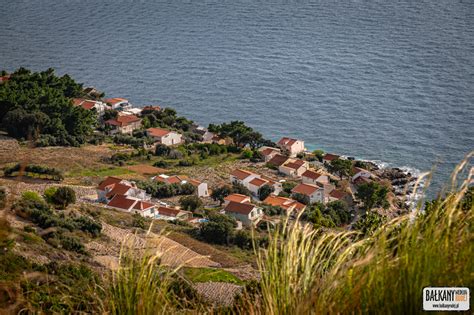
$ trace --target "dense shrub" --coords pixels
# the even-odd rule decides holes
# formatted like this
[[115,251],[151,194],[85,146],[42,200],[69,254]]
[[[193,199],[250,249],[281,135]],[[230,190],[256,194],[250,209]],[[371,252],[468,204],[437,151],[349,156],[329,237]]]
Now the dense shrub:
[[181,197],[179,201],[180,204],[183,209],[190,211],[194,211],[202,207],[203,203],[201,199],[198,196],[192,195],[189,196]]
[[61,77],[56,76],[53,69],[49,69],[43,72],[32,72],[23,68],[21,68],[11,74],[10,78],[6,84],[0,84],[0,119],[2,127],[6,129],[10,136],[21,139],[37,140],[36,144],[41,146],[52,145],[77,146],[86,142],[87,138],[92,134],[97,118],[95,113],[72,104],[71,98],[83,96],[82,85],[77,83],[68,74]]
[[85,216],[82,216],[74,220],[77,224],[79,229],[80,229],[85,232],[87,232],[94,237],[96,237],[100,235],[102,228],[102,224]]
[[252,238],[251,234],[247,231],[243,230],[239,230],[241,231],[236,232],[233,240],[234,244],[243,249],[251,249],[252,247]]
[[76,202],[76,196],[75,192],[72,188],[65,186],[61,186],[63,187],[58,187],[53,196],[52,197],[52,201],[57,207],[61,209],[65,209],[68,205]]
[[208,221],[201,224],[199,234],[205,241],[210,243],[225,244],[229,244],[230,241],[233,235],[233,230],[236,225],[236,221],[232,218],[228,216],[220,214],[215,213],[211,213],[208,217]]
[[17,164],[11,167],[5,167],[3,170],[5,176],[9,177],[21,175],[26,176],[34,177],[36,175],[42,176],[49,179],[58,180],[63,180],[62,172],[54,168],[47,167],[38,165],[30,165],[22,166],[21,164]]

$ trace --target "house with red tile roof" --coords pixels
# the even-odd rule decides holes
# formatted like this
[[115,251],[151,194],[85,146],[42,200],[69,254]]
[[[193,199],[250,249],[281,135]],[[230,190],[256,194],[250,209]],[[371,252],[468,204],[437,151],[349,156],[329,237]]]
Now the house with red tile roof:
[[351,180],[353,182],[354,182],[360,177],[365,177],[363,178],[369,179],[373,177],[373,174],[369,171],[368,170],[357,167],[353,167],[352,173],[353,173]]
[[287,156],[280,154],[275,154],[267,163],[268,165],[272,167],[277,168],[287,162],[289,158]]
[[182,136],[181,134],[174,131],[172,131],[160,128],[148,128],[146,131],[148,137],[153,138],[156,144],[162,144],[168,146],[176,145],[182,143],[183,141]]
[[224,206],[227,206],[229,202],[246,203],[251,203],[251,197],[241,194],[230,194],[224,198]]
[[144,190],[137,188],[134,183],[120,178],[114,177],[108,177],[100,183],[97,188],[98,201],[107,203],[108,202],[117,195],[121,195],[136,198],[142,200],[149,200],[150,198]]
[[2,84],[10,80],[10,75],[6,75],[4,76],[0,76],[0,84]]
[[237,221],[241,221],[243,225],[247,226],[251,226],[257,223],[262,218],[264,214],[262,209],[253,204],[249,203],[242,203],[230,201],[223,210],[224,214],[234,217]]
[[120,133],[125,134],[132,134],[134,130],[141,128],[141,119],[134,115],[119,115],[115,119],[111,119],[104,122],[110,129],[109,133],[112,134]]
[[267,162],[271,160],[274,156],[281,153],[281,149],[272,147],[264,146],[260,148],[259,147],[259,151],[262,155],[264,157],[264,161]]
[[112,109],[117,110],[125,110],[131,108],[132,106],[128,100],[124,98],[107,98],[109,99],[104,99],[104,102],[108,104]]
[[281,208],[285,209],[287,214],[291,214],[296,215],[300,213],[306,209],[306,205],[303,204],[295,200],[288,198],[271,194],[263,201],[263,203],[268,205],[281,207]]
[[325,199],[324,188],[318,185],[306,184],[301,183],[293,188],[292,191],[293,195],[296,194],[301,194],[307,196],[309,199],[310,203],[319,202],[325,203]]
[[332,161],[340,158],[340,156],[338,155],[327,153],[323,156],[322,161],[324,163],[330,163]]
[[111,109],[111,107],[104,103],[100,101],[84,99],[82,98],[75,98],[72,100],[74,106],[79,106],[87,110],[94,110],[99,114],[97,115],[102,116],[104,114],[105,110]]
[[321,172],[317,172],[313,170],[307,170],[301,175],[302,179],[302,182],[306,184],[311,184],[315,185],[322,184],[327,184],[329,183],[329,179],[327,175],[326,175]]
[[155,218],[158,219],[169,221],[182,220],[187,220],[191,218],[192,218],[192,212],[186,211],[181,209],[177,209],[163,206],[160,206],[156,211]]
[[155,206],[153,203],[124,195],[117,194],[107,203],[107,207],[108,207],[128,212],[137,213],[145,217],[155,217]]
[[276,180],[274,180],[268,177],[245,170],[241,169],[236,169],[231,173],[230,178],[231,183],[237,183],[241,184],[245,187],[250,190],[252,194],[256,197],[258,196],[259,189],[265,185],[273,186],[275,194],[278,194],[282,189],[282,184]]
[[296,177],[300,177],[308,168],[308,162],[298,159],[288,159],[284,164],[280,165],[278,169],[280,173],[284,174],[288,176]]
[[348,204],[348,205],[352,205],[353,203],[353,199],[351,195],[351,194],[339,189],[333,189],[329,194],[329,202],[336,201],[342,201]]
[[280,149],[291,157],[294,157],[298,156],[296,155],[305,151],[304,142],[303,140],[293,139],[295,138],[282,137],[277,143],[277,145]]

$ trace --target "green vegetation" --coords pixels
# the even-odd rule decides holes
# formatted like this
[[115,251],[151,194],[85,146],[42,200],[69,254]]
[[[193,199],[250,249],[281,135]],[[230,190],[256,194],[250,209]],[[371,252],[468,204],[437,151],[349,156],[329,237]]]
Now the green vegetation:
[[167,198],[172,197],[178,195],[191,195],[195,193],[196,187],[189,183],[179,183],[167,184],[162,182],[154,181],[137,181],[137,185],[139,188],[144,189],[147,193],[156,198]]
[[348,208],[347,204],[341,201],[334,201],[325,205],[321,203],[315,203],[307,207],[302,215],[302,219],[313,223],[315,228],[324,227],[334,227],[339,226],[350,223],[351,219],[351,214]]
[[61,209],[65,209],[68,205],[76,202],[76,196],[75,192],[72,188],[64,186],[60,187],[59,186],[51,197],[51,201],[57,208]]
[[0,85],[0,122],[10,136],[20,139],[34,140],[38,146],[60,145],[65,146],[77,146],[85,143],[91,134],[97,121],[95,113],[72,105],[71,98],[83,96],[82,85],[77,83],[67,75],[60,77],[56,76],[53,69],[49,69],[43,72],[34,72],[21,68],[11,74],[10,79],[5,83]]
[[208,128],[210,132],[217,133],[220,137],[225,138],[230,137],[236,145],[242,147],[249,146],[254,149],[265,145],[268,146],[275,146],[275,144],[269,140],[264,139],[260,133],[253,130],[253,128],[246,126],[244,122],[240,121],[233,121],[229,123],[223,123],[219,125],[210,124]]
[[330,163],[328,167],[329,170],[334,173],[338,174],[340,177],[349,176],[352,174],[352,161],[343,159],[335,159],[330,162]]
[[357,191],[355,195],[358,199],[362,201],[365,210],[367,211],[372,209],[375,207],[379,207],[388,208],[389,204],[387,198],[388,188],[376,182],[371,182],[369,183],[365,183],[359,186]]
[[325,151],[317,149],[319,150],[315,150],[311,153],[321,162],[322,162],[324,156],[324,152]]
[[270,194],[274,192],[274,187],[269,185],[265,185],[260,188],[259,187],[258,193],[259,199],[262,201],[266,199]]
[[210,268],[183,268],[184,276],[189,280],[195,283],[212,281],[213,282],[224,282],[238,284],[240,285],[244,283],[238,278],[232,274],[223,270]]
[[39,165],[26,165],[24,166],[20,164],[15,165],[10,167],[4,167],[3,171],[5,176],[10,177],[19,176],[23,176],[35,178],[47,179],[59,181],[64,179],[62,172],[56,169],[51,167],[47,167]]
[[201,224],[199,231],[199,236],[209,243],[224,244],[229,244],[233,235],[234,229],[237,225],[236,221],[232,218],[228,216],[216,213],[210,213],[208,216],[208,221]]
[[183,132],[189,132],[194,123],[184,117],[177,116],[177,112],[173,109],[169,108],[166,108],[160,111],[152,110],[143,110],[141,114],[143,118],[142,123],[144,128],[156,127],[168,129],[172,129],[177,130]]
[[181,208],[189,211],[193,211],[193,212],[203,206],[203,202],[202,201],[198,196],[194,195],[190,195],[190,196],[181,197],[179,201]]

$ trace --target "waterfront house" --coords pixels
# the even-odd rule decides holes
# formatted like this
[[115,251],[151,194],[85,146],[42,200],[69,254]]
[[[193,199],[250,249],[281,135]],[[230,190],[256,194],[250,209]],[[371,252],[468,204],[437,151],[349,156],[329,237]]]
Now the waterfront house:
[[201,143],[213,143],[213,140],[216,135],[212,132],[210,132],[207,128],[200,126],[199,126],[195,129],[195,133],[199,134],[202,138]]
[[263,217],[263,213],[262,209],[253,204],[249,203],[241,203],[230,201],[223,210],[224,214],[234,217],[238,221],[242,222],[242,224],[246,226],[250,226],[257,223]]
[[293,139],[294,138],[282,137],[277,143],[277,145],[280,149],[291,157],[295,157],[298,154],[304,152],[305,149],[303,140]]
[[226,206],[230,203],[228,202],[246,203],[251,203],[251,198],[248,196],[240,194],[230,194],[224,198],[224,206]]
[[153,111],[160,111],[163,109],[159,106],[149,105],[148,106],[144,106],[142,109],[142,112]]
[[154,218],[168,221],[183,220],[187,220],[191,218],[192,218],[192,212],[163,206],[160,206],[156,211]]
[[102,116],[106,109],[107,110],[111,108],[107,104],[100,101],[90,100],[85,99],[81,98],[74,98],[73,101],[73,105],[75,106],[79,106],[87,110],[96,110],[99,116]]
[[280,173],[284,174],[288,176],[296,177],[300,177],[308,168],[308,164],[306,161],[298,159],[289,159],[282,165],[280,165],[278,169]]
[[322,173],[311,170],[307,170],[301,175],[302,179],[302,182],[306,184],[318,185],[318,183],[321,184],[328,184],[329,180],[328,176]]
[[107,203],[107,207],[108,207],[128,212],[137,213],[145,217],[154,217],[155,213],[155,205],[147,201],[144,201],[137,198],[131,197],[124,195],[117,194]]
[[4,76],[0,76],[0,84],[2,84],[8,81],[9,79],[10,81],[10,75],[6,75]]
[[296,215],[300,213],[306,209],[306,205],[303,204],[295,200],[288,198],[271,194],[263,201],[263,203],[268,205],[281,207],[281,208],[285,209],[287,214],[291,214]]
[[373,176],[371,172],[367,170],[358,167],[354,167],[352,171],[353,173],[351,180],[353,182],[354,182],[360,177],[362,177],[368,179],[372,177]]
[[342,201],[349,205],[352,205],[353,203],[353,199],[351,195],[351,194],[339,189],[333,189],[329,194],[329,202],[336,201]]
[[325,203],[325,199],[324,188],[318,185],[306,184],[301,183],[293,188],[292,191],[293,194],[301,194],[307,196],[309,199],[310,203],[319,202]]
[[340,156],[338,155],[327,153],[323,156],[322,162],[323,160],[323,163],[327,163],[328,164],[332,162],[332,161],[340,158]]
[[289,158],[287,156],[279,154],[276,154],[266,163],[270,166],[276,168],[278,168],[285,163],[286,163]]
[[134,115],[119,115],[114,119],[112,119],[105,121],[105,125],[111,128],[109,132],[111,134],[115,134],[119,133],[124,134],[132,134],[134,130],[141,128],[141,119]]
[[179,144],[183,142],[182,137],[182,135],[176,132],[164,129],[158,128],[148,128],[146,131],[148,137],[152,137],[157,144],[162,144],[168,146],[175,145]]
[[128,100],[123,98],[109,98],[104,100],[104,102],[108,104],[114,110],[120,110],[118,111],[126,110],[132,108],[132,106]]
[[271,147],[264,146],[260,148],[259,151],[262,155],[264,157],[264,161],[267,162],[271,160],[274,156],[281,153],[281,151],[280,149]]

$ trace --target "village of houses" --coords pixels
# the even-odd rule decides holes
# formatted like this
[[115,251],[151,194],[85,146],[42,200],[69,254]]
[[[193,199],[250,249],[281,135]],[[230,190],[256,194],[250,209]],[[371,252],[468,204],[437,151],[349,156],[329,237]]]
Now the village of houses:
[[[356,204],[354,197],[358,185],[374,180],[377,176],[365,169],[354,167],[351,175],[343,186],[337,184],[342,179],[335,174],[331,174],[327,167],[332,160],[344,158],[334,154],[325,154],[321,161],[316,159],[309,161],[303,158],[311,153],[307,151],[303,140],[283,137],[272,147],[265,146],[258,149],[265,160],[260,165],[261,173],[247,169],[235,168],[228,173],[228,184],[241,184],[250,191],[251,195],[233,194],[226,196],[222,205],[212,204],[209,197],[215,183],[203,182],[186,176],[171,174],[156,174],[149,179],[169,185],[189,183],[195,187],[195,194],[204,200],[206,205],[215,207],[221,213],[235,218],[239,228],[255,226],[261,222],[277,223],[279,219],[265,215],[261,205],[281,207],[293,218],[304,211],[307,205],[291,198],[294,194],[305,195],[311,204],[317,202],[325,204],[337,200],[344,201],[355,214]],[[148,218],[171,221],[176,220],[186,221],[192,224],[198,224],[206,220],[201,217],[193,218],[192,212],[181,209],[177,205],[161,200],[154,199],[132,181],[116,177],[107,177],[102,180],[97,188],[97,201],[108,207],[127,212],[136,213]],[[140,108],[133,107],[128,100],[121,98],[112,98],[100,101],[81,99],[74,99],[74,105],[96,110],[100,117],[108,109],[118,110],[119,114],[116,118],[103,121],[104,125],[108,127],[109,134],[132,134],[134,130],[142,128],[140,113],[144,110],[162,110],[157,105]],[[176,146],[184,142],[183,135],[176,131],[157,128],[147,128],[146,135],[154,140],[154,145]],[[229,139],[223,139],[203,127],[196,128],[201,134],[203,143],[227,144]],[[297,182],[289,196],[280,196],[286,181]],[[272,187],[272,193],[263,200],[259,200],[259,190],[266,185]]]

